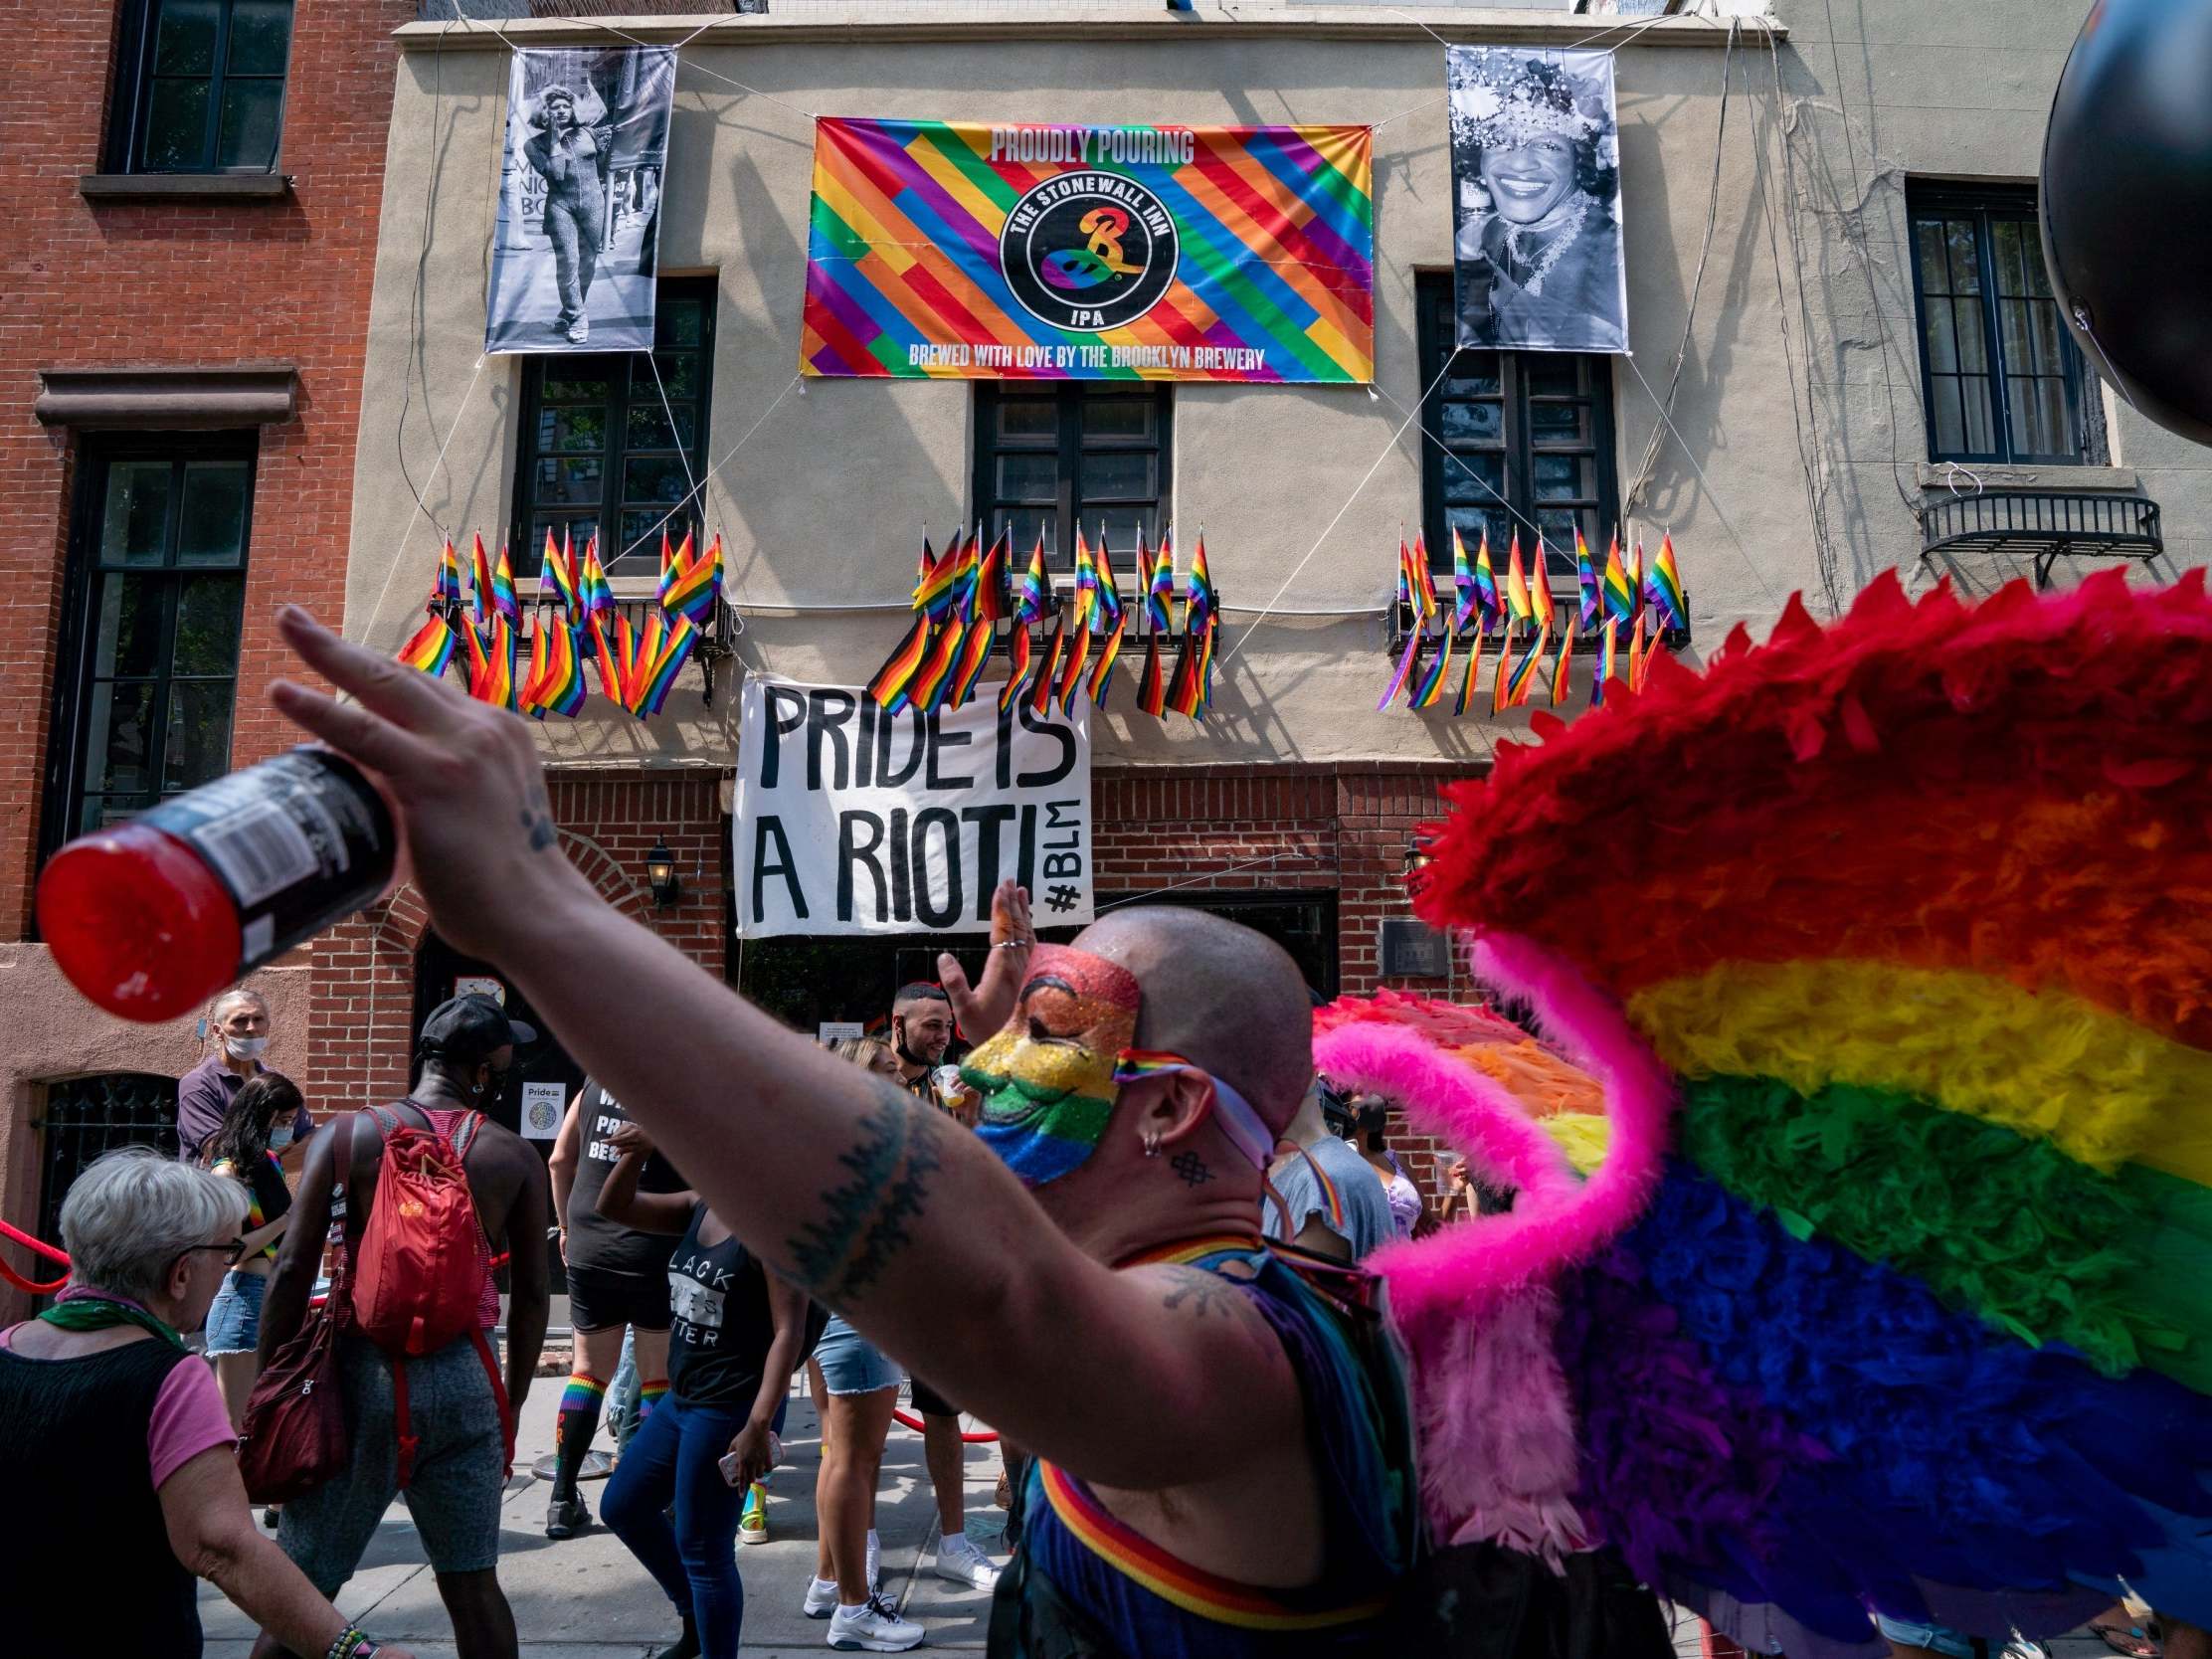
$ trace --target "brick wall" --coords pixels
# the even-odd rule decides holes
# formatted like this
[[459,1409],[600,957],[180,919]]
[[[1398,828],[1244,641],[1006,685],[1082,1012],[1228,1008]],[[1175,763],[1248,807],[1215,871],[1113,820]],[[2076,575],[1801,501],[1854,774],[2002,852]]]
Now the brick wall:
[[[1340,991],[1367,994],[1380,986],[1380,934],[1383,917],[1410,914],[1402,874],[1406,849],[1417,826],[1442,817],[1441,787],[1467,769],[1342,762],[1334,765],[1236,765],[1093,774],[1093,808],[1097,890],[1119,895],[1174,887],[1178,891],[1335,890],[1338,894]],[[1392,978],[1391,986],[1443,995],[1445,980]]]
[[[672,775],[553,776],[550,793],[565,852],[610,903],[650,927],[716,975],[723,975],[727,921],[726,833],[728,821],[719,808],[719,773],[686,772]],[[321,936],[312,947],[315,1041],[303,1088],[318,1111],[388,1099],[408,1086],[412,1051],[416,953],[428,928],[428,915],[415,889],[405,886],[392,898]],[[676,857],[682,893],[675,906],[656,910],[646,888],[645,853],[662,837]]]
[[25,938],[60,615],[75,444],[33,418],[40,369],[297,363],[301,391],[295,420],[262,430],[249,561],[234,763],[257,759],[291,740],[267,708],[261,688],[281,664],[270,615],[280,600],[298,600],[334,617],[343,593],[362,359],[397,54],[389,32],[416,13],[415,0],[361,0],[297,8],[278,169],[295,180],[287,199],[87,202],[75,181],[101,168],[119,0],[50,0],[13,18],[8,35],[17,88],[37,92],[0,102],[0,152],[8,156],[0,340],[0,565],[12,622],[0,644],[0,941]]

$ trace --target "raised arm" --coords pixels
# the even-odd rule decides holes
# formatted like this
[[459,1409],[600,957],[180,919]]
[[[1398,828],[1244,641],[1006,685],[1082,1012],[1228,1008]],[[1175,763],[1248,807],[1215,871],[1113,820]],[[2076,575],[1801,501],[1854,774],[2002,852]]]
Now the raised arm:
[[378,774],[404,815],[412,868],[444,939],[502,967],[579,1061],[626,1103],[715,1211],[763,1261],[1032,1451],[1106,1485],[1151,1489],[1225,1475],[1280,1446],[1302,1420],[1298,1384],[1280,1345],[1246,1297],[1182,1270],[1116,1274],[1082,1254],[974,1136],[759,1012],[666,943],[608,908],[560,853],[543,780],[526,723],[334,637],[288,606],[280,626],[307,664],[359,699],[347,703],[287,682],[274,690],[282,712]]
[[1027,890],[1009,877],[1001,881],[993,894],[991,947],[983,975],[972,988],[957,958],[947,951],[938,958],[939,979],[951,1003],[960,1036],[973,1045],[1002,1030],[1015,1006],[1035,941]]
[[561,1255],[566,1257],[569,1204],[581,1154],[581,1123],[583,1095],[581,1089],[571,1100],[548,1158],[547,1169],[551,1185],[555,1222],[560,1235]]
[[665,1194],[640,1193],[638,1184],[652,1149],[647,1133],[637,1123],[626,1123],[610,1134],[608,1143],[618,1149],[619,1159],[607,1176],[595,1207],[599,1213],[620,1224],[645,1231],[680,1235],[687,1229],[699,1196],[691,1190]]

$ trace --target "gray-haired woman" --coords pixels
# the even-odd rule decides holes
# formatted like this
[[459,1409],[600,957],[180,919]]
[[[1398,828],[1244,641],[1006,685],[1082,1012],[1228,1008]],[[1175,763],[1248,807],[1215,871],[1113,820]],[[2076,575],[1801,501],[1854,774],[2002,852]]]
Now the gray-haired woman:
[[34,1507],[0,1556],[0,1605],[10,1608],[8,1652],[29,1659],[95,1653],[190,1659],[203,1651],[194,1575],[210,1579],[241,1609],[300,1655],[342,1659],[409,1659],[402,1648],[372,1642],[337,1611],[255,1526],[236,1462],[230,1420],[207,1366],[187,1353],[179,1332],[198,1328],[241,1243],[248,1199],[238,1183],[134,1147],[98,1158],[74,1184],[61,1211],[62,1242],[74,1261],[70,1285],[41,1317],[0,1332],[0,1481]]

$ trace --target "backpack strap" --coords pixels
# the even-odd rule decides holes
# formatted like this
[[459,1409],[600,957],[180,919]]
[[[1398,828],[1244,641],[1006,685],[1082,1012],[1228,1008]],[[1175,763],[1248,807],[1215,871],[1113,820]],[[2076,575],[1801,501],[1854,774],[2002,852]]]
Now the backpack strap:
[[484,1114],[479,1111],[471,1110],[465,1114],[456,1126],[450,1137],[450,1142],[459,1160],[464,1163],[468,1151],[478,1130],[484,1121]]

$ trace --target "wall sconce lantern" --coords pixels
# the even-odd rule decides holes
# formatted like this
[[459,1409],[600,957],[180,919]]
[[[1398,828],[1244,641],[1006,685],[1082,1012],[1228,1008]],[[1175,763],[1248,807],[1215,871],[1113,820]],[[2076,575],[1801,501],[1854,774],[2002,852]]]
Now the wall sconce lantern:
[[646,855],[647,882],[655,907],[664,909],[671,907],[680,899],[681,891],[675,856],[662,837],[657,839]]
[[1416,833],[1407,843],[1401,865],[1401,874],[1410,882],[1433,862],[1434,857],[1426,837]]

